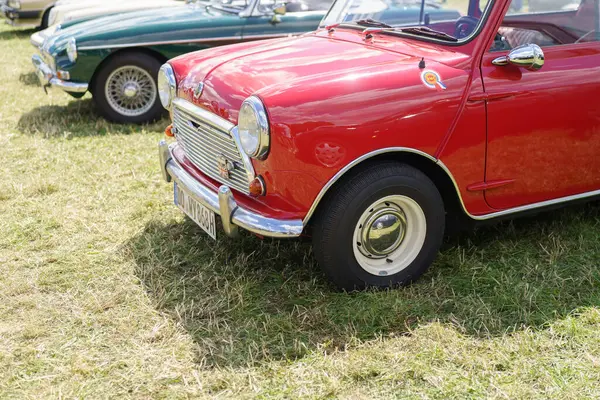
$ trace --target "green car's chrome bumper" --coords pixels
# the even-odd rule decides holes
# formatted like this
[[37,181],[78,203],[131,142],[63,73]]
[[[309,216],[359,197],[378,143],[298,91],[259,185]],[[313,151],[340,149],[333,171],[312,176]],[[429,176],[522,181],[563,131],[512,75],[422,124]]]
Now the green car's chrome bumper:
[[36,73],[43,88],[53,87],[58,88],[71,93],[78,93],[82,94],[88,91],[88,83],[79,83],[62,80],[58,78],[52,68],[45,63],[41,56],[36,54],[32,58],[32,63],[36,69]]

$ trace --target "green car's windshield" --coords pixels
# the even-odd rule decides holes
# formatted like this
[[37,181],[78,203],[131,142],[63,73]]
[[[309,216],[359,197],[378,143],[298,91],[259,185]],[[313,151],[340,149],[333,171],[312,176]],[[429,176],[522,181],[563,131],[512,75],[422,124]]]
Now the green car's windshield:
[[474,36],[491,7],[492,0],[336,0],[323,21],[321,26],[330,26],[338,24],[354,25],[363,28],[382,28],[391,32],[407,34],[420,38],[432,39],[450,42],[465,42]]

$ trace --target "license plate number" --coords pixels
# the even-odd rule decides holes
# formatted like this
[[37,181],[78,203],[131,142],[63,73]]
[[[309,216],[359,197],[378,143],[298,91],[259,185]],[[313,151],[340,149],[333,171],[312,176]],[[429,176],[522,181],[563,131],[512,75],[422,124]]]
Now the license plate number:
[[174,202],[181,210],[195,222],[211,237],[216,240],[216,218],[215,213],[210,210],[206,207],[195,200],[176,184],[174,186]]

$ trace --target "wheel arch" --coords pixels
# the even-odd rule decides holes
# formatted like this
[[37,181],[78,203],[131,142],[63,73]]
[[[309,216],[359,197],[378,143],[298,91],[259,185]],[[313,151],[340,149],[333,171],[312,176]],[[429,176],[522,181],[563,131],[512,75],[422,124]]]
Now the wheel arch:
[[43,10],[40,16],[40,23],[39,27],[40,29],[44,29],[48,28],[48,26],[44,26],[44,19],[47,17],[49,17],[50,12],[55,6],[56,5],[55,2],[51,2],[53,3],[48,4]]
[[115,57],[121,54],[132,53],[142,53],[155,58],[160,62],[165,63],[168,59],[165,55],[155,50],[143,47],[132,47],[130,48],[125,48],[116,50],[112,52],[102,60],[95,70],[90,80],[89,85],[90,91],[95,85],[97,77],[99,73],[104,67],[107,63]]
[[361,156],[336,174],[321,191],[315,200],[303,222],[306,227],[318,211],[327,201],[329,195],[334,187],[341,184],[353,174],[368,165],[382,161],[394,161],[412,166],[425,174],[435,185],[441,194],[447,214],[447,230],[454,231],[458,229],[471,221],[465,208],[453,177],[448,169],[436,159],[428,154],[411,148],[390,148],[380,150]]

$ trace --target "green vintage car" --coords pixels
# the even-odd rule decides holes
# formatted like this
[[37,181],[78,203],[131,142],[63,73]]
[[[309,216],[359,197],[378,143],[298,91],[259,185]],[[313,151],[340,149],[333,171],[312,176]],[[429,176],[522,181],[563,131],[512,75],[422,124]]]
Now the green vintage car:
[[43,34],[32,36],[32,43],[39,51],[32,60],[43,88],[56,87],[76,97],[82,97],[88,90],[92,94],[99,111],[108,120],[123,123],[144,123],[162,117],[163,109],[158,98],[157,76],[161,65],[169,59],[185,53],[227,44],[300,34],[316,29],[333,0],[300,0],[288,1],[286,5],[274,0],[213,0],[198,2],[182,7],[134,12],[99,18],[62,27],[52,27]]

